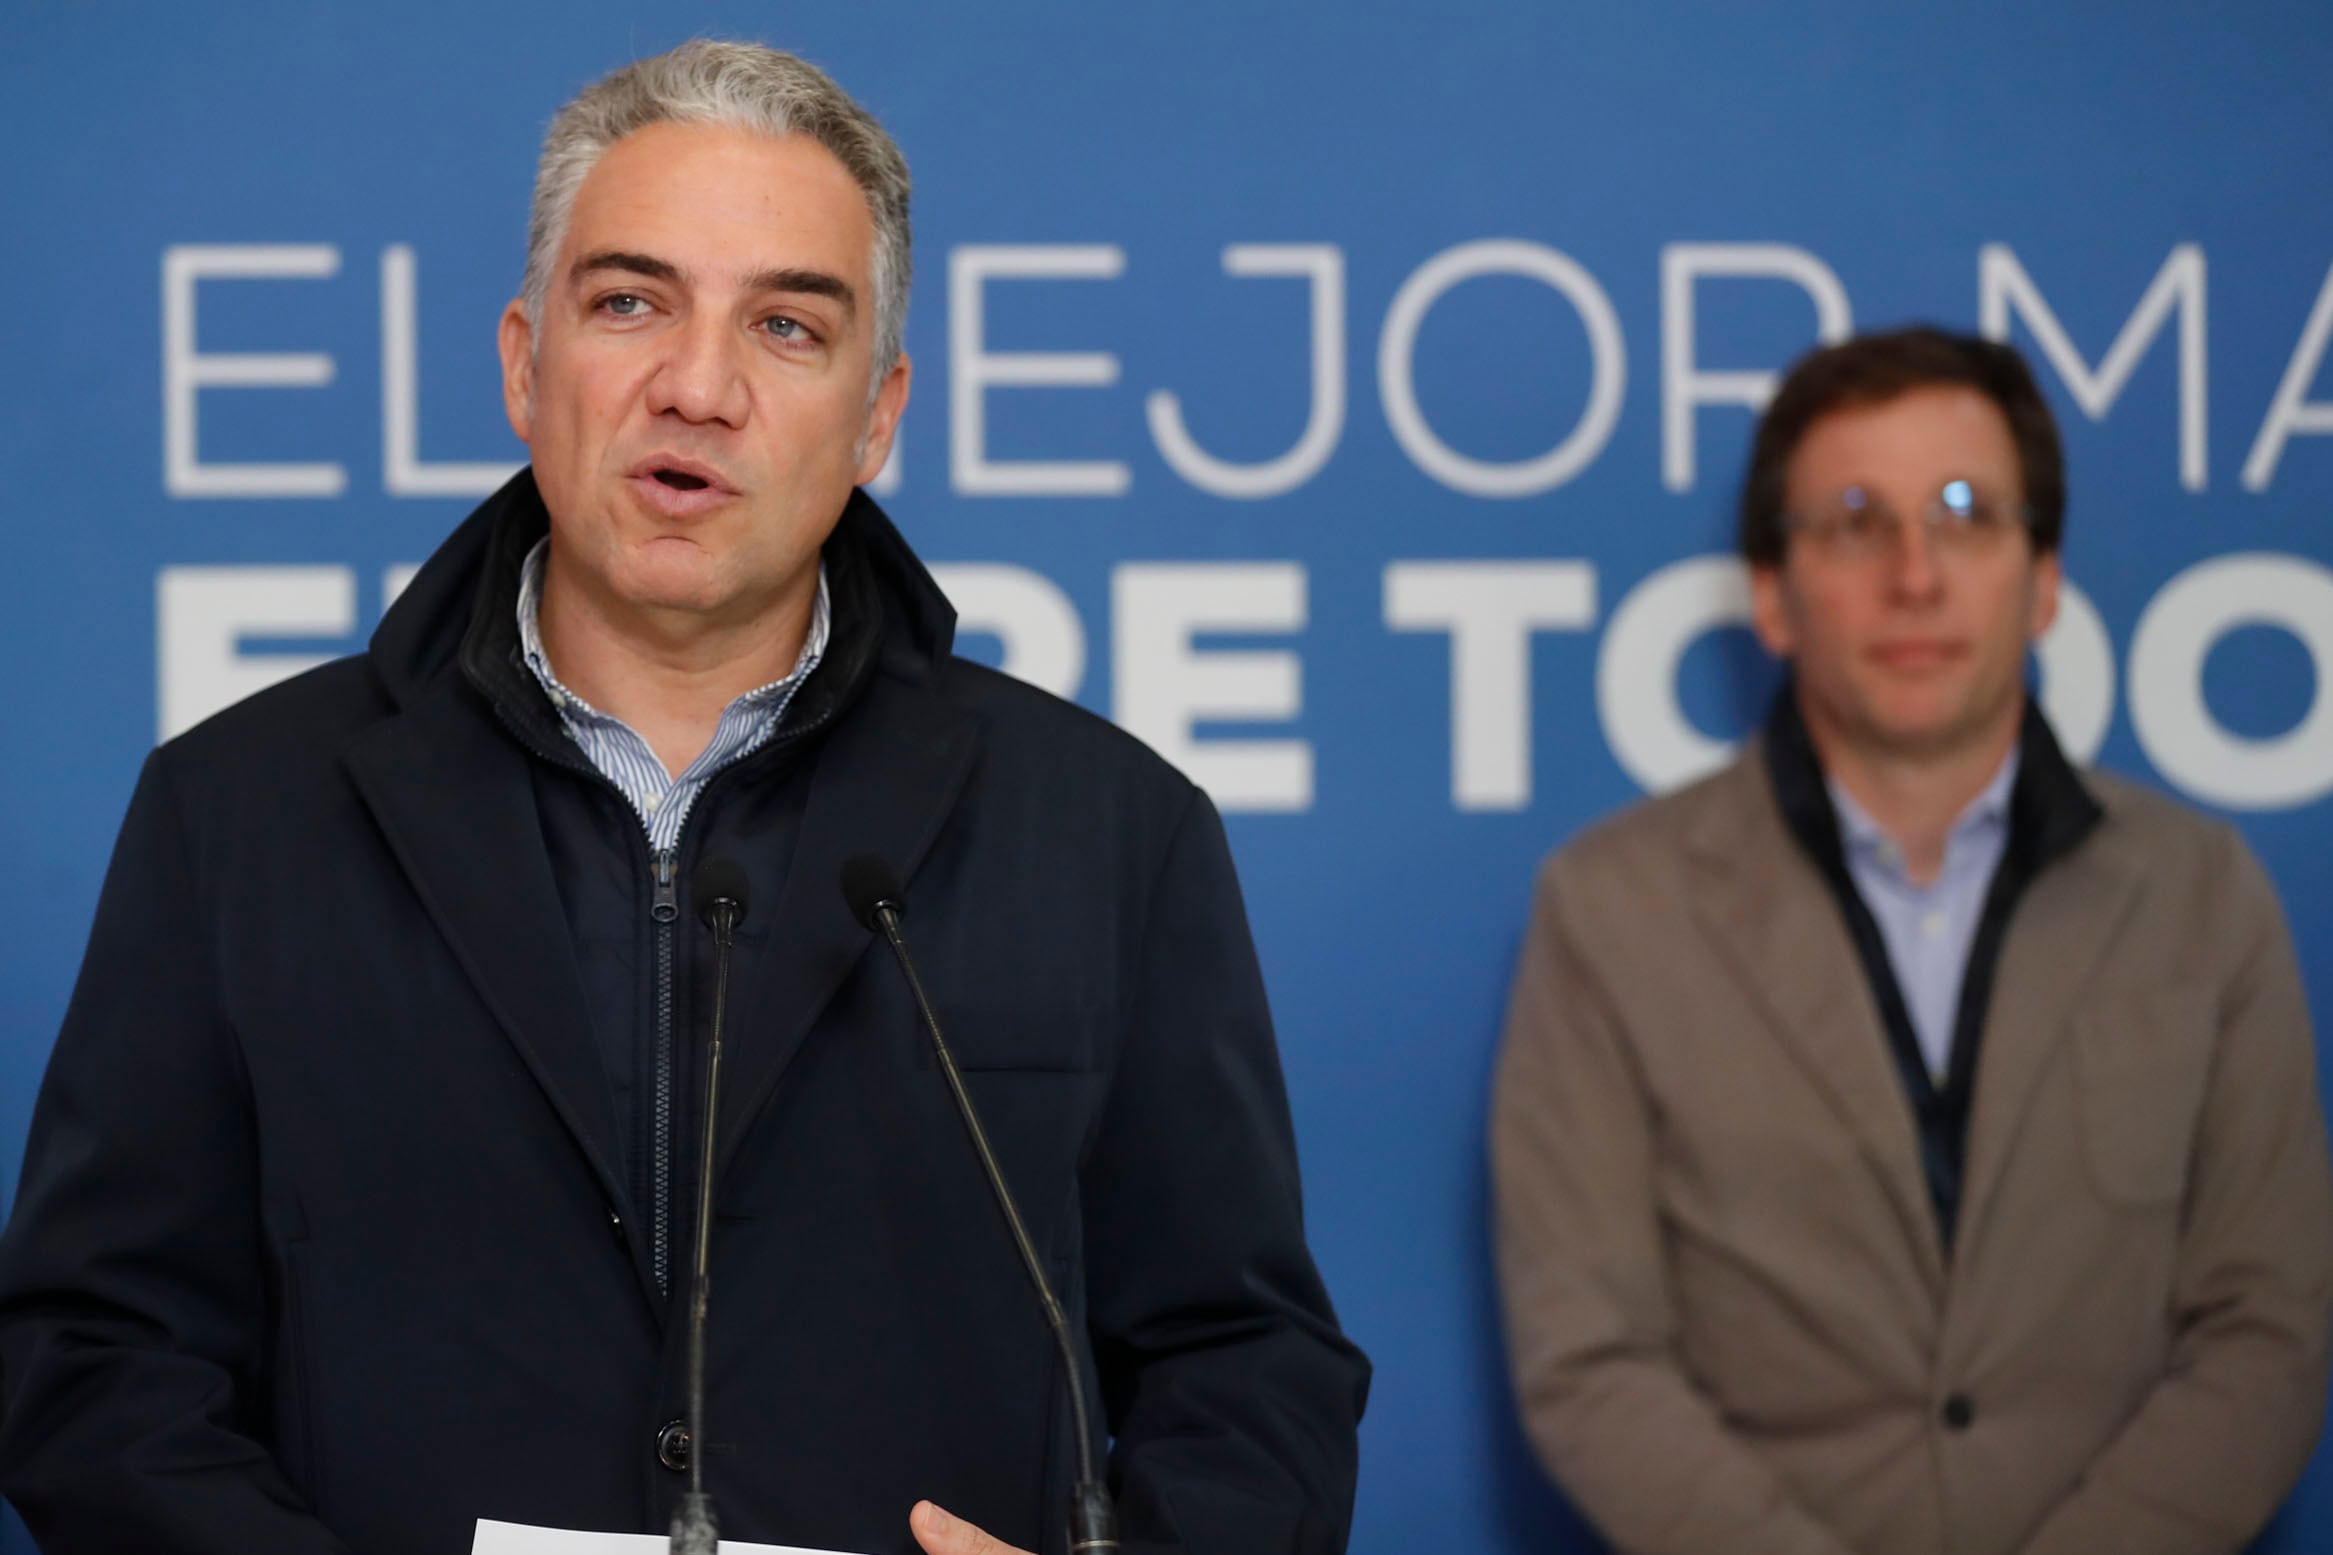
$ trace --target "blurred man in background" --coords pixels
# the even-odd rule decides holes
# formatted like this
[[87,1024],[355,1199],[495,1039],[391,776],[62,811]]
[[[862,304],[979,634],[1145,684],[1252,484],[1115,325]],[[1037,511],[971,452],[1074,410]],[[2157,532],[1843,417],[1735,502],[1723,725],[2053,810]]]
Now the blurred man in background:
[[2065,483],[2055,425],[2025,366],[2007,346],[1918,328],[1818,350],[1789,373],[1758,430],[1739,517],[1758,637],[1791,670],[1760,733],[1728,770],[1596,827],[1547,862],[1513,994],[1492,1116],[1500,1260],[1519,1407],[1548,1468],[1619,1549],[1641,1555],[2189,1555],[2239,1549],[2270,1515],[2310,1455],[2324,1402],[2333,1289],[2333,1203],[2307,1007],[2273,891],[2236,833],[2117,778],[2074,771],[2025,686],[2026,653],[2056,613]]

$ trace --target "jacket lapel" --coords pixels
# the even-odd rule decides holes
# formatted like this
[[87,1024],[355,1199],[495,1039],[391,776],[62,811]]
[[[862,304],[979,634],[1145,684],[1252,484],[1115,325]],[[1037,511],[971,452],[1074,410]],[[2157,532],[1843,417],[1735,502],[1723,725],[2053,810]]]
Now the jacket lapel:
[[2103,833],[2038,875],[2016,907],[1997,972],[1977,1069],[1960,1222],[1964,1244],[1976,1233],[2006,1166],[2043,1066],[2068,1029],[2073,1012],[2136,898],[2141,877],[2140,868]]
[[1855,1139],[1877,1175],[1931,1293],[1943,1286],[1943,1255],[1911,1115],[1869,987],[1838,909],[1816,871],[1785,830],[1756,756],[1735,765],[1717,802],[1702,811],[1685,842],[1704,887],[1694,894],[1694,909],[1744,985],[1750,989],[1766,1022]]
[[864,700],[825,737],[815,755],[806,806],[785,884],[768,921],[777,925],[758,958],[737,968],[732,1006],[743,1018],[726,1050],[717,1172],[726,1170],[811,1028],[874,938],[850,913],[838,885],[842,863],[861,851],[881,857],[910,885],[971,771],[980,740],[978,720],[917,681],[881,674],[867,688]]
[[579,1145],[612,1205],[626,1202],[616,1121],[590,1034],[591,1024],[558,889],[542,842],[527,754],[450,686],[426,696],[407,711],[351,738],[342,758],[430,916]]

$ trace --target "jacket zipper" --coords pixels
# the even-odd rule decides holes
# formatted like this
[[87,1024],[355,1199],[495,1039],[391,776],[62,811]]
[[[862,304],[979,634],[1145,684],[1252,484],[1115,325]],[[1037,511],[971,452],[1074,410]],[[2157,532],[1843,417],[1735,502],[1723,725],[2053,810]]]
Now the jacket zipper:
[[[655,936],[656,981],[653,1076],[651,1250],[652,1271],[661,1297],[670,1298],[674,1098],[677,1043],[675,1014],[676,934],[679,915],[676,880],[679,849],[697,815],[703,813],[710,796],[736,772],[737,760],[716,773],[698,790],[674,847],[652,851],[652,918]],[[796,741],[818,731],[831,721],[831,708],[809,724],[775,731],[753,755]],[[704,1119],[699,1127],[712,1127],[712,1120]],[[615,785],[593,769],[602,782]]]
[[[676,882],[679,842],[687,836],[686,824],[673,849],[651,850],[652,880],[651,918],[655,928],[657,972],[652,1177],[651,1237],[652,1271],[661,1297],[670,1300],[671,1152],[676,928],[679,915]],[[622,789],[571,745],[556,750],[538,738],[501,698],[487,695],[498,720],[525,750],[550,764],[580,773],[629,805]],[[715,773],[700,789],[691,805],[690,824],[742,763],[813,735],[832,723],[838,704],[832,702],[810,721],[776,730],[761,746]]]
[[678,911],[675,881],[677,848],[654,851],[651,917],[654,925],[656,977],[654,1006],[651,1165],[651,1261],[659,1293],[669,1298],[673,1106],[675,1075],[675,942]]

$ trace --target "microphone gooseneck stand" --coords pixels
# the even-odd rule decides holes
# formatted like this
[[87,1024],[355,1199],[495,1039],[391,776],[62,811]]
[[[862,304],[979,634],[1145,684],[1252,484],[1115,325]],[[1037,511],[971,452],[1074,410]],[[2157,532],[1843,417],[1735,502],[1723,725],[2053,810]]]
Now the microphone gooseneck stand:
[[670,1555],[718,1555],[718,1525],[709,1494],[703,1489],[703,1467],[707,1452],[704,1399],[709,1267],[719,1094],[726,993],[735,928],[745,914],[746,890],[743,870],[729,860],[714,860],[700,868],[695,895],[700,914],[713,930],[717,955],[711,1034],[708,1052],[697,1193],[695,1240],[690,1297],[687,1370],[688,1487],[674,1513],[670,1531]]
[[843,891],[858,921],[885,937],[900,966],[930,1040],[938,1064],[1061,1355],[1074,1424],[1079,1477],[1070,1497],[1068,1547],[1071,1555],[1117,1555],[1118,1537],[1114,1502],[1094,1470],[1089,1412],[1083,1377],[1066,1315],[1051,1287],[909,953],[899,926],[904,909],[903,892],[888,865],[871,855],[860,854],[847,861],[842,872]]

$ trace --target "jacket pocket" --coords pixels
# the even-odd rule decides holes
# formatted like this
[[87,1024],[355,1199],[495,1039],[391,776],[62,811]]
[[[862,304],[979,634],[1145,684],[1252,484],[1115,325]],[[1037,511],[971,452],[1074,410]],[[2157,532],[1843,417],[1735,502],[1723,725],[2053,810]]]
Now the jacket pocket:
[[2216,1035],[2216,1002],[2210,989],[2199,986],[2175,986],[2115,1000],[2076,1016],[2072,1022],[2083,1151],[2096,1187],[2109,1203],[2136,1209],[2158,1209],[2178,1203],[2182,1197]]

